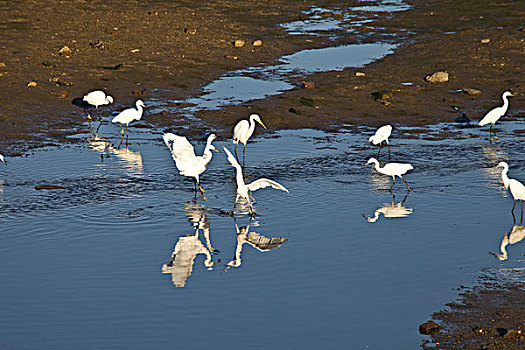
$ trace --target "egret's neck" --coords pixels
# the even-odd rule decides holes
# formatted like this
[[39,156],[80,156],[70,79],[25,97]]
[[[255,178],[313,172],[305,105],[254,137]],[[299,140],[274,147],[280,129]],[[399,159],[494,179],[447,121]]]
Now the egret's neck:
[[381,211],[377,210],[376,209],[375,214],[373,218],[367,218],[367,221],[370,222],[374,223],[375,222],[378,220],[380,212]]
[[239,188],[245,186],[244,180],[243,177],[242,169],[240,165],[237,165],[235,166],[236,170],[236,177],[237,187]]
[[377,160],[373,163],[375,164],[375,169],[379,172],[381,168],[378,161]]
[[507,109],[509,104],[508,97],[504,95],[502,98],[503,98],[503,109],[505,110]]
[[249,133],[250,135],[253,134],[255,126],[255,121],[253,117],[250,117],[250,122]]
[[212,143],[211,145],[212,140],[208,140],[205,148],[203,154],[203,159],[207,160],[206,161],[206,163],[210,161],[212,157],[212,153],[211,151]]
[[503,168],[501,176],[502,177],[502,181],[504,185],[505,189],[507,189],[509,188],[510,180],[507,175],[508,169],[509,168],[505,165]]
[[206,260],[204,261],[204,265],[209,268],[213,266],[215,263],[212,262],[212,256],[210,252],[207,250],[205,248],[203,252],[206,256]]

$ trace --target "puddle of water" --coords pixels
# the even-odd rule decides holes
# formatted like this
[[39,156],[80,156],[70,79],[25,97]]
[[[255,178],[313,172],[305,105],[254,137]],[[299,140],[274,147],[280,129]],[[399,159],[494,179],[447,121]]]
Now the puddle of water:
[[360,67],[392,53],[396,45],[384,43],[371,44],[349,45],[319,49],[304,50],[291,55],[285,56],[280,59],[281,64],[270,66],[254,67],[233,72],[228,75],[217,80],[204,87],[202,96],[189,99],[183,102],[192,104],[193,106],[181,109],[187,113],[192,113],[201,109],[216,109],[226,105],[231,105],[275,95],[295,87],[286,81],[290,78],[299,74],[305,76],[317,72],[342,70],[349,67]]
[[[130,150],[117,149],[119,127],[103,125],[100,138],[86,140],[86,146],[42,149],[27,157],[8,159],[8,166],[0,168],[3,185],[0,194],[0,274],[4,288],[0,288],[0,297],[4,302],[0,324],[1,341],[10,349],[45,348],[156,348],[176,344],[180,348],[228,347],[261,349],[299,347],[310,349],[325,346],[380,349],[417,347],[421,340],[416,327],[455,296],[454,287],[473,281],[481,270],[490,269],[510,276],[524,267],[524,241],[506,245],[507,259],[500,261],[488,252],[500,253],[503,239],[514,227],[510,211],[512,200],[502,187],[495,165],[505,159],[511,166],[508,175],[521,180],[525,164],[520,160],[525,147],[514,131],[524,126],[522,122],[501,121],[498,144],[492,147],[483,137],[460,140],[431,141],[398,138],[411,130],[396,128],[391,139],[393,161],[411,162],[415,169],[405,176],[414,190],[407,196],[402,181],[394,187],[395,199],[386,191],[392,180],[378,175],[371,167],[362,167],[366,160],[378,152],[373,148],[361,148],[372,131],[329,133],[312,130],[284,131],[277,137],[252,139],[247,146],[245,176],[248,181],[265,176],[288,187],[290,194],[270,189],[256,190],[254,207],[259,217],[252,220],[237,207],[234,218],[227,213],[233,209],[234,172],[222,154],[215,154],[206,172],[200,177],[209,201],[193,200],[193,182],[178,175],[161,135],[130,127]],[[66,190],[36,191],[33,186],[43,183],[66,185]],[[253,340],[254,328],[272,336]],[[232,147],[231,142],[214,141],[216,148]],[[195,142],[196,153],[202,152],[204,141]],[[458,131],[486,136],[485,130]]]

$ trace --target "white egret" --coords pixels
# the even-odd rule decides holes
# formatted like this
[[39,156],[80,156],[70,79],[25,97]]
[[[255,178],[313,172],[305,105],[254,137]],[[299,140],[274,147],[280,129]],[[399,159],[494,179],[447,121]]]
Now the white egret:
[[0,161],[4,163],[6,165],[7,165],[5,160],[4,156],[0,154]]
[[508,260],[508,254],[506,248],[507,245],[515,244],[521,241],[525,238],[525,226],[514,225],[510,232],[504,235],[500,246],[501,254],[494,253],[490,253],[500,260]]
[[121,128],[121,134],[123,138],[124,133],[123,124],[126,124],[126,140],[128,136],[128,131],[127,131],[129,123],[135,120],[140,120],[142,116],[143,110],[145,106],[142,100],[136,100],[136,108],[129,108],[122,111],[117,116],[112,119],[112,123],[119,123]]
[[177,168],[180,174],[181,175],[194,178],[195,192],[197,192],[197,184],[199,188],[201,196],[206,200],[204,194],[204,190],[199,181],[199,175],[203,173],[206,169],[208,164],[212,158],[212,150],[219,152],[212,144],[212,141],[216,139],[216,134],[209,134],[205,148],[202,156],[196,156],[193,147],[185,137],[176,135],[172,133],[166,133],[162,136],[164,141],[171,152]]
[[[107,95],[104,91],[99,90],[95,90],[90,92],[83,97],[83,101],[90,105],[91,106],[96,108],[98,113],[98,107],[102,105],[106,105],[114,102],[112,96]],[[91,113],[89,113],[87,118],[91,120]]]
[[378,160],[374,158],[370,158],[365,165],[372,164],[370,163],[375,163],[375,168],[378,172],[392,177],[393,183],[389,190],[391,190],[395,184],[395,176],[400,177],[405,183],[409,191],[412,191],[408,184],[406,180],[402,177],[407,171],[414,169],[412,165],[408,163],[387,163],[384,167],[380,167]]
[[379,128],[374,135],[369,138],[365,145],[370,142],[375,145],[379,145],[378,157],[382,147],[382,142],[386,142],[389,152],[389,157],[390,155],[390,147],[388,138],[390,137],[392,130],[392,126],[387,124]]
[[255,128],[255,120],[260,124],[266,129],[266,127],[260,119],[259,115],[255,114],[251,114],[249,120],[242,120],[238,122],[234,128],[233,133],[233,142],[235,145],[235,149],[234,151],[237,158],[237,146],[239,142],[243,143],[243,163],[244,165],[245,149],[246,143],[253,133]]
[[289,191],[283,186],[275,181],[264,178],[259,179],[252,182],[248,184],[245,184],[242,171],[242,168],[235,157],[231,153],[227,148],[223,147],[224,150],[227,155],[227,158],[231,165],[236,168],[236,180],[237,184],[236,197],[236,203],[240,198],[244,198],[250,204],[250,197],[249,192],[264,188],[269,186],[289,193]]
[[495,131],[494,134],[494,138],[492,138],[492,134],[494,125],[506,112],[509,106],[509,102],[507,98],[514,95],[508,91],[505,91],[502,96],[503,101],[503,105],[495,108],[490,111],[484,116],[479,123],[479,126],[483,126],[490,123],[491,125],[489,133],[490,133],[489,140],[498,140]]
[[509,168],[507,162],[500,162],[496,167],[503,167],[501,176],[505,189],[510,190],[511,193],[514,199],[514,204],[512,208],[511,212],[514,218],[514,210],[516,205],[516,201],[521,201],[521,217],[523,220],[523,201],[525,201],[525,187],[522,183],[517,180],[508,178],[507,173]]

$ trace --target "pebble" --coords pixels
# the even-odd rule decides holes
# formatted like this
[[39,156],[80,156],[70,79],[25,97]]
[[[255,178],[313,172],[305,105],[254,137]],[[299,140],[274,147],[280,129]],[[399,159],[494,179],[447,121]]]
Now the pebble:
[[423,323],[419,327],[419,333],[424,335],[428,335],[437,331],[440,327],[438,324],[432,321],[431,321]]
[[482,92],[479,90],[471,88],[462,88],[461,91],[462,92],[472,96],[481,94]]
[[38,84],[34,81],[31,81],[27,83],[27,86],[30,87],[36,87],[37,85]]
[[315,88],[315,83],[313,82],[302,82],[301,85],[302,88],[311,89]]
[[427,82],[436,83],[441,83],[449,81],[449,76],[448,72],[440,71],[438,71],[426,76],[425,79]]
[[487,38],[486,39],[482,39],[481,42],[482,44],[486,44],[490,43],[491,40]]
[[361,72],[355,72],[355,76],[357,77],[361,77],[365,76],[365,73]]
[[384,90],[380,91],[371,93],[372,98],[376,101],[379,100],[383,100],[388,99],[392,97],[392,92],[390,91],[385,91]]
[[197,29],[193,27],[186,27],[185,29],[184,27],[184,32],[191,35],[195,35],[197,33]]
[[62,57],[70,58],[72,54],[72,50],[67,46],[63,46],[59,51],[59,55],[64,56]]
[[243,47],[245,44],[246,43],[242,40],[235,40],[233,44],[234,44],[235,47]]
[[239,58],[239,56],[235,55],[225,55],[226,60],[227,59],[238,60]]
[[262,41],[261,40],[257,40],[253,42],[252,45],[255,46],[260,46],[262,45]]
[[0,69],[5,69],[7,67],[5,63],[4,62],[0,62]]

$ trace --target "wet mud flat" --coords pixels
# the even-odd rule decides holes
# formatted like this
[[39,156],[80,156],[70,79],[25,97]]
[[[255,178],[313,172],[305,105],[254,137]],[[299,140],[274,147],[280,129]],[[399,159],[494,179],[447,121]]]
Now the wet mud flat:
[[432,317],[441,327],[431,334],[432,341],[423,343],[423,349],[470,349],[474,350],[485,349],[500,349],[517,350],[525,348],[525,337],[524,333],[525,325],[524,313],[525,285],[523,281],[503,282],[493,277],[491,278],[483,278],[478,285],[469,288],[460,286],[459,300],[447,304],[447,309],[433,313]]
[[[93,89],[103,89],[116,98],[116,103],[105,111],[106,115],[130,105],[138,98],[161,101],[179,101],[199,94],[202,87],[228,72],[257,65],[270,65],[278,58],[301,50],[366,42],[395,42],[400,45],[393,54],[364,67],[317,73],[304,77],[299,74],[293,82],[298,87],[281,95],[211,111],[200,111],[190,120],[177,111],[178,104],[173,102],[173,108],[151,111],[137,127],[185,129],[187,133],[195,132],[192,126],[206,127],[227,134],[236,121],[254,111],[260,113],[271,129],[310,127],[328,129],[343,123],[374,125],[391,122],[401,125],[422,125],[454,120],[458,115],[449,108],[451,104],[459,105],[473,119],[479,119],[486,110],[498,103],[501,91],[510,90],[520,95],[522,91],[523,63],[523,4],[518,1],[498,3],[486,1],[406,1],[411,7],[404,11],[389,12],[375,8],[363,9],[381,2],[308,1],[304,2],[269,1],[217,2],[205,4],[183,1],[114,2],[110,4],[100,1],[87,3],[27,0],[19,2],[5,2],[0,5],[0,29],[3,40],[0,50],[0,83],[2,90],[0,97],[0,139],[3,153],[16,154],[34,146],[72,141],[69,136],[87,128],[83,110],[70,102]],[[350,31],[335,27],[325,35],[306,33],[291,34],[283,24],[300,21],[307,30],[319,16],[344,22],[347,15],[366,13],[373,13],[369,22],[353,26]],[[450,74],[449,82],[436,84],[424,82],[425,75],[440,70]],[[518,95],[512,102],[509,115],[516,115],[522,101]],[[388,98],[373,100],[370,93],[386,90]],[[464,87],[481,90],[480,95],[469,95],[458,91]],[[304,80],[310,83],[311,89],[299,87]],[[244,47],[235,47],[235,40],[244,40]],[[259,46],[253,45],[258,39],[263,43]],[[66,46],[71,50],[58,53]],[[356,77],[357,70],[365,74]]]

